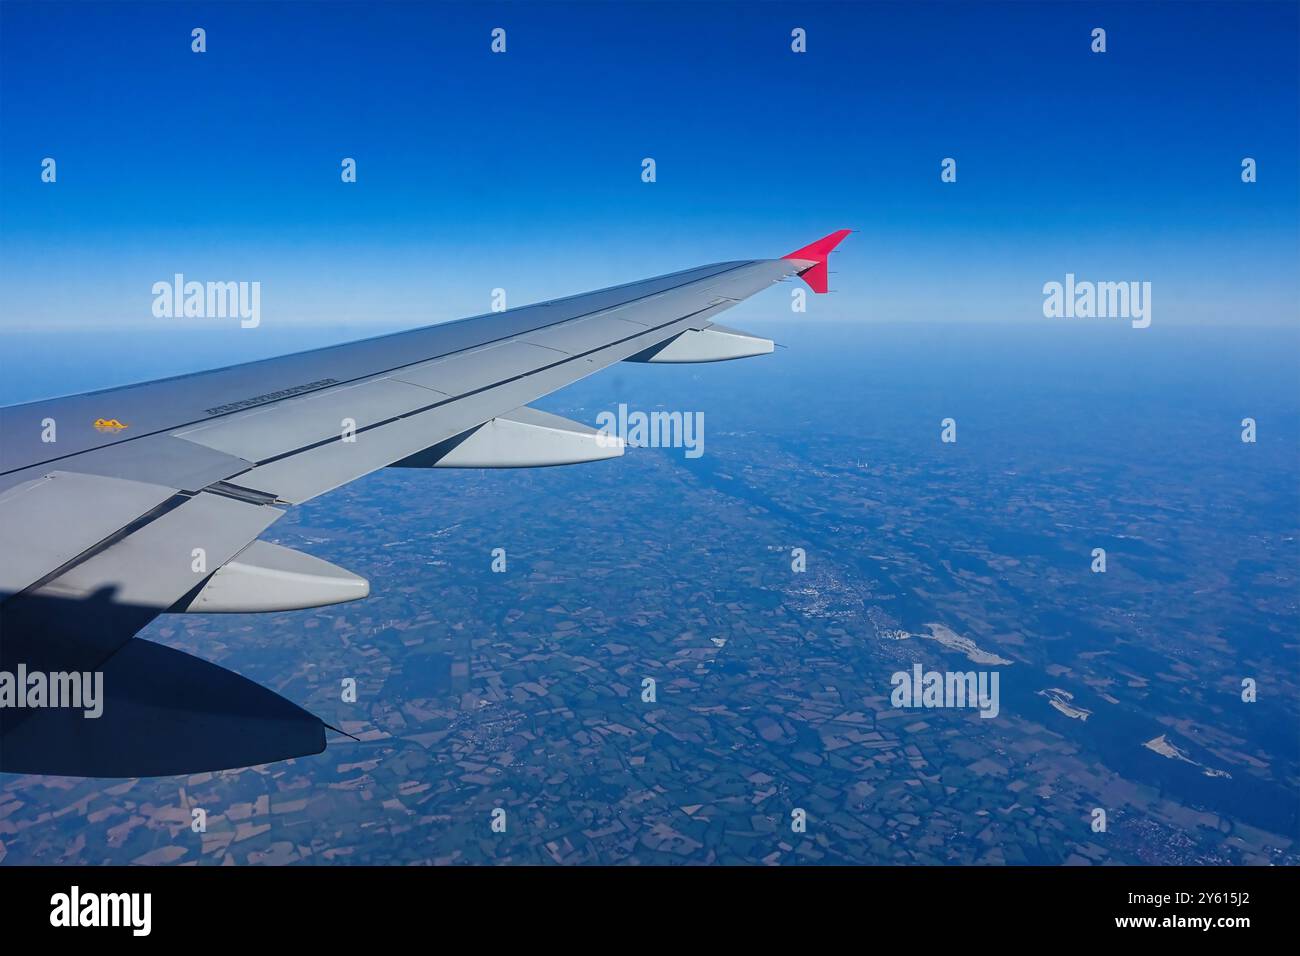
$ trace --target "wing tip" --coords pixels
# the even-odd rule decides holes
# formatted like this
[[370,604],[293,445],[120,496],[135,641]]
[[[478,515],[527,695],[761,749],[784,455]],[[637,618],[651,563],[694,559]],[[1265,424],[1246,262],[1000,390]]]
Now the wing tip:
[[810,266],[800,271],[799,275],[807,283],[814,293],[823,294],[828,293],[828,262],[830,253],[853,231],[849,229],[841,229],[827,235],[812,243],[782,257],[784,259],[798,260],[810,262]]

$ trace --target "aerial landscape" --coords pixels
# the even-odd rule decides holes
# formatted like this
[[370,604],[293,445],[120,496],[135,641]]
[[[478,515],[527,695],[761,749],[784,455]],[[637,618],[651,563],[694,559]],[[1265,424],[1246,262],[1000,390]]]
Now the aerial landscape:
[[[1114,332],[1077,331],[1067,362],[1047,336],[1004,327],[847,330],[832,323],[766,322],[751,322],[788,346],[765,361],[672,369],[627,366],[554,395],[546,407],[587,422],[623,401],[651,411],[660,398],[705,412],[705,454],[692,461],[679,449],[633,448],[619,461],[537,471],[384,471],[293,511],[271,535],[386,583],[365,602],[275,616],[164,616],[140,636],[205,655],[300,702],[339,730],[322,756],[195,777],[114,781],[10,776],[0,783],[0,853],[6,863],[131,861],[145,863],[1297,863],[1297,496],[1294,449],[1300,414],[1280,350],[1290,334],[1195,333],[1171,349],[1137,350],[1113,369]],[[890,675],[919,665],[944,670],[1000,673],[1000,713],[892,707]],[[1255,409],[1269,440],[1240,442],[1239,408]],[[959,407],[958,442],[940,442],[940,419]],[[1107,572],[1091,572],[1091,550],[1107,548]],[[1242,679],[1258,681],[1258,701],[1241,701]],[[806,832],[791,832],[793,810],[806,813]],[[794,548],[806,550],[806,571],[792,570]],[[492,571],[495,548],[505,549],[506,571]],[[344,702],[344,680],[355,680],[355,702]]]

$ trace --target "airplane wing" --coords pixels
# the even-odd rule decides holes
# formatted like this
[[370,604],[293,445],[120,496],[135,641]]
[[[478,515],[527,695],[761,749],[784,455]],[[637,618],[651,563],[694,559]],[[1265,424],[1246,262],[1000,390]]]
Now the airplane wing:
[[248,766],[323,751],[326,724],[283,697],[211,662],[133,636],[162,613],[279,612],[364,598],[369,582],[326,561],[257,539],[287,509],[383,467],[531,467],[591,461],[623,454],[621,441],[527,404],[616,362],[708,362],[765,354],[773,342],[714,324],[716,315],[783,278],[802,274],[815,292],[826,292],[827,256],[849,231],[843,230],[779,259],[718,263],[585,294],[327,348],[189,375],[0,409],[0,771],[97,776],[153,776]]

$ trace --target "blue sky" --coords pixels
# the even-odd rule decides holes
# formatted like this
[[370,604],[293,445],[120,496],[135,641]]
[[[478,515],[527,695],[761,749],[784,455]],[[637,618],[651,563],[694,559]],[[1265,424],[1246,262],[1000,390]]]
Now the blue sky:
[[[261,281],[263,331],[340,327],[366,333],[485,312],[494,286],[506,288],[511,306],[719,260],[780,255],[840,226],[858,228],[834,263],[833,294],[811,303],[810,318],[856,321],[1043,321],[1041,284],[1064,277],[1152,281],[1155,323],[1297,324],[1299,302],[1296,4],[747,4],[5,4],[0,9],[0,331],[78,328],[92,343],[133,331],[146,348],[169,347],[193,327],[151,315],[152,283],[171,278]],[[746,304],[746,318],[789,317],[786,291]],[[491,28],[507,29],[507,54],[489,52]],[[1244,156],[1259,161],[1259,183],[1240,182]],[[340,182],[341,158],[357,159],[358,183]],[[58,183],[39,181],[44,156],[58,160]],[[1090,30],[1107,29],[1108,52],[1090,53]],[[790,30],[807,29],[808,53],[790,52]],[[190,29],[207,29],[207,53],[191,53]],[[940,182],[942,158],[957,159],[958,182]],[[658,182],[641,182],[641,159],[656,158]]]

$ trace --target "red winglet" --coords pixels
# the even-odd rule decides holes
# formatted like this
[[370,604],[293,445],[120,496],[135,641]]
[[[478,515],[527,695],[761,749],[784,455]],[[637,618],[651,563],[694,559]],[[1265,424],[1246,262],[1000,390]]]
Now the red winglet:
[[820,294],[828,292],[828,264],[829,254],[850,234],[851,230],[843,229],[826,236],[808,245],[781,258],[810,261],[816,263],[799,273],[813,291]]

